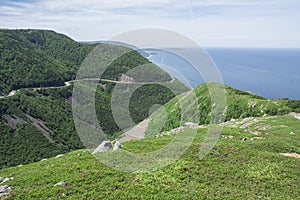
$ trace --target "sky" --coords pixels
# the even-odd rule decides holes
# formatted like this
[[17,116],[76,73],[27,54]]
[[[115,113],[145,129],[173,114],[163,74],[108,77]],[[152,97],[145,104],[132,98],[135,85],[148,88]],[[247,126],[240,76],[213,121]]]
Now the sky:
[[65,34],[78,41],[93,41],[106,40],[127,31],[145,28],[160,28],[175,31],[189,37],[200,45],[206,47],[254,47],[277,48],[300,48],[300,0],[134,0],[23,0],[1,0],[0,5],[0,28],[21,29],[25,28],[48,29]]

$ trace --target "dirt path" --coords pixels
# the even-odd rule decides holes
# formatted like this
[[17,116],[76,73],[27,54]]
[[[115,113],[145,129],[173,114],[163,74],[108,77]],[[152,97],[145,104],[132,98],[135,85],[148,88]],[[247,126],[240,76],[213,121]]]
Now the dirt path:
[[145,132],[148,125],[150,121],[150,119],[147,119],[143,121],[130,130],[126,132],[125,131],[125,136],[123,138],[118,141],[122,143],[124,142],[132,140],[140,140],[145,138]]

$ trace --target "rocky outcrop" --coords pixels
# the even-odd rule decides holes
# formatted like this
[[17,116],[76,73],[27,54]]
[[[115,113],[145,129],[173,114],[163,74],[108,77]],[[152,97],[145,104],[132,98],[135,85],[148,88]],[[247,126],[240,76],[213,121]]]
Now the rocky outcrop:
[[121,74],[120,81],[123,82],[135,82],[135,80],[131,77],[125,74]]
[[295,117],[295,118],[300,120],[300,114],[298,113],[291,113],[288,115]]
[[112,150],[112,145],[111,141],[103,141],[94,151],[92,154],[95,154],[99,152],[103,152],[105,151]]
[[12,116],[8,115],[4,115],[3,117],[6,124],[15,130],[17,129],[17,124],[20,123],[26,123],[23,119],[15,115]]
[[191,122],[187,122],[185,123],[183,124],[185,125],[176,128],[169,131],[168,131],[155,135],[155,137],[159,137],[163,136],[172,135],[177,133],[182,130],[186,128],[189,129],[204,129],[208,127],[204,125],[199,125],[195,123]]
[[0,177],[0,182],[1,180],[0,187],[0,199],[3,200],[7,198],[10,194],[11,190],[11,186],[10,188],[7,184],[8,181],[13,180],[13,177],[9,178],[4,178]]
[[48,142],[54,143],[54,141],[50,135],[51,135],[51,131],[45,124],[42,120],[36,119],[31,116],[26,114],[26,117],[30,120],[31,124],[37,128],[37,129],[41,131],[44,136],[50,141]]
[[116,141],[113,148],[113,142],[109,141],[103,141],[94,151],[92,154],[96,154],[97,153],[111,150],[114,151],[118,150],[118,149],[123,147],[124,146],[120,143],[122,142]]
[[187,128],[199,128],[199,125],[195,123],[191,122],[186,122],[185,124],[184,122],[184,127]]
[[113,151],[115,151],[119,149],[120,147],[121,149],[123,145],[118,141],[116,141],[114,146]]
[[66,184],[66,182],[65,181],[61,181],[57,183],[54,185],[54,187],[59,186],[67,185]]

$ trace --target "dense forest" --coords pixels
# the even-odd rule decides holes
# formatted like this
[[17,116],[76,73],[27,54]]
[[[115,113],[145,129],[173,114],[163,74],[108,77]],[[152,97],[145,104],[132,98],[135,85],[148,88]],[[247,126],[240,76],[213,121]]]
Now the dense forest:
[[[11,90],[22,89],[12,96],[0,99],[0,168],[33,162],[77,149],[84,148],[75,129],[72,112],[72,99],[73,85],[64,86],[65,81],[75,79],[77,71],[85,57],[94,49],[95,45],[89,44],[80,44],[65,36],[52,31],[36,30],[0,30],[0,54],[0,91],[5,95]],[[136,124],[149,116],[149,110],[153,104],[165,104],[175,96],[174,92],[176,88],[176,94],[181,93],[187,90],[185,86],[176,80],[172,80],[168,74],[148,61],[137,52],[124,47],[105,44],[101,44],[97,53],[104,58],[112,51],[126,52],[111,63],[100,78],[115,81],[120,81],[121,75],[140,65],[146,65],[150,75],[146,76],[134,73],[129,75],[134,79],[134,83],[122,83],[122,85],[130,90],[138,87],[130,99],[130,116]],[[100,81],[96,93],[96,110],[99,123],[107,135],[111,137],[121,131],[115,122],[111,110],[111,95],[117,83],[109,81]],[[32,87],[40,87],[62,86],[55,88],[28,89]],[[152,81],[161,81],[167,86],[149,83]],[[138,82],[150,82],[141,87]],[[173,88],[172,92],[169,88]]]
[[[58,88],[34,90],[28,90],[24,89],[20,91],[15,95],[11,97],[0,99],[0,123],[1,129],[0,133],[1,137],[0,142],[0,168],[6,166],[14,166],[20,164],[30,163],[41,159],[50,157],[76,149],[84,148],[76,132],[73,120],[72,109],[72,86]],[[151,106],[155,104],[164,104],[174,97],[174,93],[167,88],[160,85],[150,84],[141,87],[133,93],[130,102],[130,113],[133,121],[137,123],[148,117]],[[96,94],[96,108],[98,120],[100,125],[109,138],[121,131],[115,122],[111,109],[111,95],[116,83],[102,81],[99,85]],[[176,81],[168,84],[177,85],[183,93],[187,88]]]
[[93,49],[95,45],[83,44],[74,41],[68,37],[51,31],[41,30],[12,30],[0,29],[0,94],[7,94],[9,91],[27,87],[50,86],[63,85],[65,81],[74,79],[78,69],[85,56]]
[[[12,90],[23,88],[46,86],[63,86],[65,81],[74,80],[78,70],[84,59],[96,46],[96,44],[86,44],[79,43],[66,36],[53,31],[43,30],[14,30],[0,29],[0,96],[7,94]],[[116,80],[120,80],[120,76],[136,66],[150,63],[147,59],[143,57],[137,52],[121,46],[106,45],[102,44],[111,50],[127,52],[113,61],[102,76],[103,79]],[[169,75],[156,67],[154,67],[157,72],[156,80],[161,80],[166,81],[170,80]],[[136,81],[139,81],[138,76]]]

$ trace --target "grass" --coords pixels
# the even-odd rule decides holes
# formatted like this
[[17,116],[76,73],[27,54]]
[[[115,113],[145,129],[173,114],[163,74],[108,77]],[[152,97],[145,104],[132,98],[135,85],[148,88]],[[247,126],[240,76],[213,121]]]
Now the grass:
[[[246,129],[232,128],[225,126],[222,135],[234,137],[230,139],[221,137],[212,151],[203,159],[199,160],[199,150],[207,129],[199,129],[196,137],[192,145],[180,158],[170,165],[154,172],[141,174],[137,173],[126,173],[107,167],[99,162],[86,150],[75,151],[58,158],[54,158],[20,167],[4,169],[0,171],[0,177],[15,177],[7,184],[13,188],[9,199],[299,199],[300,183],[299,159],[281,156],[280,153],[292,152],[300,154],[300,121],[290,116],[279,116],[281,117],[257,118],[259,122],[250,126]],[[124,149],[138,153],[147,152],[159,149],[171,141],[175,136],[164,136],[157,138],[150,138],[145,140],[128,142],[124,144]],[[268,124],[269,129],[260,131],[261,140],[250,140],[256,136],[249,131],[255,131]],[[53,186],[60,181],[65,181],[66,185],[58,186]],[[242,138],[248,138],[244,142]],[[289,133],[294,131],[295,135]]]
[[[187,122],[193,122],[201,125],[206,124],[210,124],[211,120],[224,121],[229,121],[232,119],[240,119],[252,116],[253,117],[284,115],[292,112],[296,112],[299,106],[299,101],[289,102],[296,105],[291,106],[286,100],[269,100],[262,97],[258,96],[220,84],[214,83],[205,83],[198,86],[191,91],[182,94],[171,100],[160,109],[153,113],[150,117],[151,120],[146,131],[146,137],[154,136],[158,131],[168,131],[180,126]],[[223,112],[226,112],[226,116],[221,117]],[[211,92],[215,95],[210,95]]]

